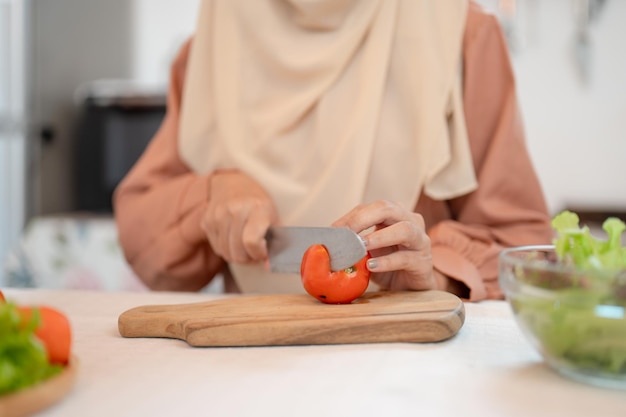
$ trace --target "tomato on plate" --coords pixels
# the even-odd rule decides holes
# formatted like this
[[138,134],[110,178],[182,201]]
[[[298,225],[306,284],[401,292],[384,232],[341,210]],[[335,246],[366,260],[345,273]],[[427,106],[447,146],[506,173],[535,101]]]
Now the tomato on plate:
[[305,252],[301,265],[301,277],[303,285],[307,293],[324,303],[331,304],[348,304],[362,295],[367,289],[369,282],[370,272],[366,266],[366,262],[370,258],[369,253],[353,266],[339,271],[332,271],[330,267],[330,256],[325,246],[321,245],[313,245]]
[[72,335],[70,323],[68,317],[60,311],[48,306],[19,306],[18,309],[22,317],[24,323],[28,322],[35,313],[39,314],[40,320],[40,324],[35,330],[34,334],[44,345],[48,358],[48,362],[52,364],[67,365],[69,361],[71,353]]
[[[47,306],[15,306],[20,316],[20,320],[23,327],[28,325],[33,319],[33,315],[37,315],[37,325],[34,330],[34,336],[44,345],[49,363],[52,364],[67,365],[69,361],[71,353],[72,335],[70,323],[68,317],[62,312],[54,308]],[[0,302],[6,303],[5,297],[0,289]]]

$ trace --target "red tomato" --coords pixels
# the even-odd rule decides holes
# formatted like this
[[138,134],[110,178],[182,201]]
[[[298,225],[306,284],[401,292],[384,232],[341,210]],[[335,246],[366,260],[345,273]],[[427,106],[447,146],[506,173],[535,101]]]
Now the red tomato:
[[1,290],[0,291],[0,302],[4,302],[5,300],[5,298]]
[[72,339],[70,323],[67,317],[61,312],[53,308],[45,306],[30,307],[24,306],[18,307],[24,321],[25,322],[29,321],[34,310],[38,309],[41,319],[41,324],[35,331],[35,336],[44,344],[48,357],[49,363],[66,365],[69,361],[71,353],[71,343]]
[[322,245],[312,245],[304,254],[301,266],[301,277],[304,288],[309,294],[324,303],[331,304],[348,304],[362,295],[367,289],[369,282],[370,272],[366,266],[366,262],[370,258],[369,253],[352,267],[339,271],[331,272],[330,265],[330,257],[326,248]]

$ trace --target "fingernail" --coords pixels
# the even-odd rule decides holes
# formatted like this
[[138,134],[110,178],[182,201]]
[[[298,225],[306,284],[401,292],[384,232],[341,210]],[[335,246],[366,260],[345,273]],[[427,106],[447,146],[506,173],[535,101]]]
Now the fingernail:
[[375,259],[369,259],[367,262],[367,266],[369,270],[373,270],[377,268],[378,264],[378,261]]

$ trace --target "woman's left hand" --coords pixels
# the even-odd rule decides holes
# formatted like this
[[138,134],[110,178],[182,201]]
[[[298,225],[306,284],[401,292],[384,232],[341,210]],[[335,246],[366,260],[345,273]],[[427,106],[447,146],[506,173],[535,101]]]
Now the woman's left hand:
[[368,269],[372,272],[371,279],[384,289],[393,290],[420,290],[433,289],[437,287],[437,282],[434,274],[430,239],[426,233],[424,219],[420,214],[408,210],[397,203],[383,200],[368,204],[358,206],[332,224],[337,227],[347,227],[358,234],[373,228],[372,232],[363,237],[367,249],[372,257],[367,264]]

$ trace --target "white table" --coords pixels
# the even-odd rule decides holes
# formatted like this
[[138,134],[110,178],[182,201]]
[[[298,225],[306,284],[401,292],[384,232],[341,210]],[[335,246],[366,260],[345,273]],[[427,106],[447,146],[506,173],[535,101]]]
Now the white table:
[[516,326],[507,304],[503,302],[486,302],[466,305],[466,324],[453,339],[437,344],[383,344],[236,348],[194,348],[181,341],[165,339],[124,339],[117,331],[117,317],[125,310],[139,305],[196,302],[218,297],[210,294],[158,293],[131,293],[4,289],[7,297],[21,304],[48,304],[69,314],[74,333],[74,353],[79,357],[79,373],[76,386],[63,401],[43,412],[40,416],[213,416],[381,416],[525,416],[586,416],[626,416],[626,391],[596,388],[566,379],[547,368]]

